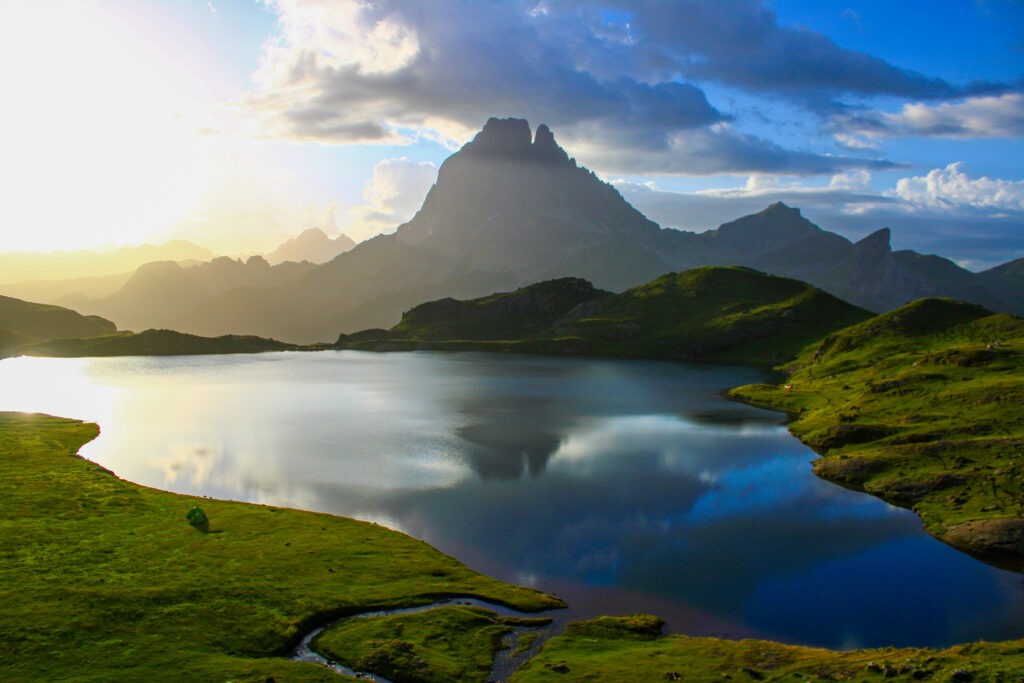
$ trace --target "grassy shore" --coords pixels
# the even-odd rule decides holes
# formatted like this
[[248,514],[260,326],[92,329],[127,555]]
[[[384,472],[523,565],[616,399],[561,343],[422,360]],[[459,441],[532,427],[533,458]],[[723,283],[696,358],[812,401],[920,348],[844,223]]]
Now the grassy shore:
[[511,678],[512,683],[595,681],[875,681],[909,681],[964,682],[1017,681],[1024,677],[1024,641],[967,644],[943,650],[893,648],[841,652],[754,640],[733,641],[706,637],[660,636],[661,620],[645,614],[626,617],[606,617],[570,624],[565,633],[550,640],[533,660]]
[[420,613],[343,620],[328,629],[312,643],[317,651],[357,671],[369,671],[399,683],[473,683],[485,680],[492,668],[496,651],[502,647],[502,638],[517,625],[541,625],[549,623],[547,619],[533,620],[515,617],[502,617],[487,609],[463,605],[436,607]]
[[[0,525],[0,681],[337,681],[339,676],[314,664],[292,662],[280,656],[313,624],[375,608],[423,605],[449,595],[472,595],[532,612],[562,605],[559,599],[485,577],[413,538],[370,524],[323,514],[182,496],[134,485],[75,455],[78,448],[97,434],[96,425],[45,416],[0,413],[0,487],[6,507]],[[1024,641],[967,644],[945,650],[895,649],[840,652],[760,641],[660,636],[661,621],[654,616],[608,617],[572,624],[511,680],[518,683],[547,680],[856,680],[1015,681],[1024,676]],[[412,614],[341,621],[322,635],[317,646],[339,660],[383,673],[395,681],[483,681],[501,635],[517,622],[477,608],[454,606]],[[207,528],[194,528],[184,516],[194,504],[201,506],[210,521]]]
[[[0,489],[4,506],[0,530],[0,679],[14,681],[336,681],[338,676],[315,665],[288,661],[281,656],[309,626],[334,617],[374,608],[425,605],[441,596],[470,595],[529,611],[560,606],[559,599],[487,578],[420,541],[375,525],[317,513],[190,497],[145,488],[122,480],[75,454],[80,446],[98,435],[97,426],[54,417],[0,413]],[[184,515],[194,504],[202,507],[210,522],[205,531],[192,527]]]
[[1024,370],[1024,320],[1006,315],[994,315],[978,306],[949,300],[920,300],[828,336],[803,351],[787,368],[788,378],[778,385],[751,385],[732,390],[731,396],[748,402],[789,412],[791,432],[824,456],[814,464],[817,475],[848,488],[871,493],[891,503],[915,510],[930,534],[983,560],[1019,572],[1024,566]]

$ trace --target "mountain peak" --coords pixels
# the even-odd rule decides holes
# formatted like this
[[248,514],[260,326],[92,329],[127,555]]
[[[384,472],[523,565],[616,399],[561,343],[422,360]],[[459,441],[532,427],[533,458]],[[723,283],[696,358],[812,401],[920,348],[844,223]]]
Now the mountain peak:
[[760,212],[762,215],[771,216],[784,216],[801,217],[801,210],[798,208],[791,207],[780,201],[778,201],[768,206]]
[[463,148],[462,152],[473,156],[488,157],[519,157],[528,154],[531,146],[531,133],[529,124],[526,120],[513,118],[501,119],[492,117],[486,123],[481,131]]
[[472,157],[506,160],[538,161],[552,163],[569,163],[569,156],[557,143],[549,127],[544,124],[538,126],[535,136],[531,134],[530,125],[525,119],[508,118],[502,119],[491,117],[478,134],[461,150],[461,154]]
[[859,251],[868,252],[890,252],[891,230],[887,227],[883,227],[870,234],[859,241],[855,245]]

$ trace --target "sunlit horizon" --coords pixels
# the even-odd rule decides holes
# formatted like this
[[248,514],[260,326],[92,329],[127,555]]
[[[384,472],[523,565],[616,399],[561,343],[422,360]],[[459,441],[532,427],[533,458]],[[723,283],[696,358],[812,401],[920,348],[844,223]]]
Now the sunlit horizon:
[[705,7],[683,19],[680,9],[594,3],[463,8],[458,25],[435,20],[452,7],[423,12],[399,2],[322,4],[303,0],[192,0],[169,4],[148,0],[58,0],[11,5],[0,28],[0,72],[11,95],[0,113],[3,253],[98,250],[183,239],[222,255],[260,254],[312,227],[362,241],[411,219],[445,158],[471,138],[490,116],[527,118],[533,127],[546,122],[568,153],[617,188],[637,208],[664,227],[703,231],[781,200],[800,208],[815,224],[855,241],[886,225],[893,229],[893,248],[940,254],[975,270],[1024,256],[1024,169],[1018,161],[1024,140],[1019,27],[1023,8],[1005,0],[964,4],[939,14],[856,2],[808,5],[792,0]]

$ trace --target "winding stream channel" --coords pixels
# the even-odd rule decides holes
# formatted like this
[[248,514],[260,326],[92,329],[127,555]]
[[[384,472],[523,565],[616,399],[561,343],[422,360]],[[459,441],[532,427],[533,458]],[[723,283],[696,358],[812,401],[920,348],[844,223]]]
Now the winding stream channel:
[[[344,620],[381,617],[420,613],[446,606],[462,605],[480,607],[505,617],[547,618],[551,620],[548,625],[524,626],[511,626],[511,632],[504,637],[501,649],[496,652],[493,666],[487,681],[504,681],[538,652],[544,641],[557,633],[565,624],[558,617],[564,614],[564,610],[553,610],[537,613],[526,613],[501,605],[474,598],[452,598],[417,607],[369,611],[347,616],[311,630],[288,655],[288,659],[319,664],[337,673],[378,683],[392,683],[387,679],[372,672],[357,671],[333,661],[312,649],[312,642],[325,630]],[[537,633],[538,637],[529,647],[520,652],[518,648],[520,637],[527,632]]]

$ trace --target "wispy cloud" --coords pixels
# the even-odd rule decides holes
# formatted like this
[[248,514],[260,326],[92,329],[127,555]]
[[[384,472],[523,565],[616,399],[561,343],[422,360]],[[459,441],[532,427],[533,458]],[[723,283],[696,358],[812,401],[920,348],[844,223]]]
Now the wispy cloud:
[[1024,93],[1010,92],[995,96],[972,97],[961,101],[927,104],[918,102],[905,104],[900,111],[893,113],[873,111],[839,115],[834,122],[834,128],[844,131],[838,135],[852,140],[851,133],[875,137],[898,136],[902,137],[915,136],[926,137],[977,138],[1019,137],[1024,135]]

